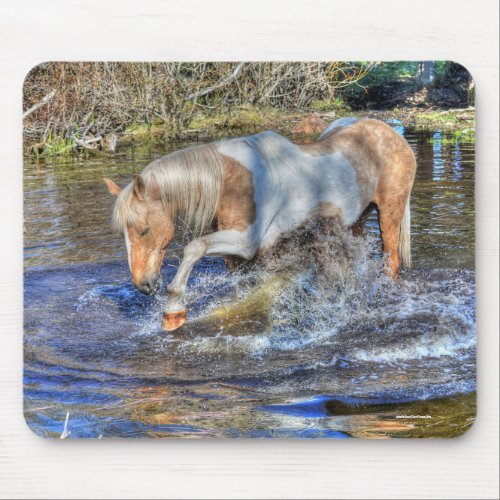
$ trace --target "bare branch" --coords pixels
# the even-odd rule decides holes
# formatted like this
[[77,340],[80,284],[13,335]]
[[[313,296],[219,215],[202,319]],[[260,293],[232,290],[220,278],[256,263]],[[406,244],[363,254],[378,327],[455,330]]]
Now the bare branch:
[[241,61],[230,76],[218,82],[214,85],[206,88],[200,91],[194,93],[189,96],[188,95],[188,99],[192,99],[204,96],[214,92],[214,91],[219,89],[223,87],[236,80],[242,69],[245,63]]
[[41,107],[46,104],[55,96],[56,92],[57,91],[53,90],[48,94],[43,98],[43,99],[33,106],[26,111],[23,115],[23,119],[27,118],[30,115],[35,111]]

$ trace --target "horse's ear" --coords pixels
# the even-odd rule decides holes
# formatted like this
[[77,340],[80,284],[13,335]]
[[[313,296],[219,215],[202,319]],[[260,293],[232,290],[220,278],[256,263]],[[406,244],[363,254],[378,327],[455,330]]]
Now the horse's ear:
[[106,184],[110,193],[114,196],[116,196],[121,192],[121,188],[111,180],[106,178],[103,179],[103,180]]
[[134,183],[133,192],[137,199],[141,201],[143,201],[145,196],[146,188],[144,180],[141,176],[136,174],[135,176],[134,174]]

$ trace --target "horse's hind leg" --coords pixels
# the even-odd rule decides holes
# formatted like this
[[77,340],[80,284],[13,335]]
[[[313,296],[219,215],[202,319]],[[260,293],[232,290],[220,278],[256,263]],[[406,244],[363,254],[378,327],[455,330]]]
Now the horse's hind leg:
[[404,216],[409,193],[409,189],[397,196],[393,197],[383,197],[378,201],[377,206],[379,217],[379,223],[386,268],[387,272],[395,279],[398,273],[400,265],[400,258],[398,250],[401,223]]
[[395,136],[390,150],[386,152],[384,164],[379,177],[373,200],[377,206],[379,214],[379,222],[383,249],[386,256],[386,270],[393,278],[397,277],[401,259],[404,264],[409,266],[411,262],[410,233],[410,214],[409,199],[415,177],[416,165],[415,157],[409,145],[394,132]]
[[398,251],[398,244],[400,228],[400,221],[401,219],[398,214],[386,208],[379,208],[379,223],[382,241],[383,251],[385,255],[385,263],[387,272],[395,279],[398,273],[400,262]]

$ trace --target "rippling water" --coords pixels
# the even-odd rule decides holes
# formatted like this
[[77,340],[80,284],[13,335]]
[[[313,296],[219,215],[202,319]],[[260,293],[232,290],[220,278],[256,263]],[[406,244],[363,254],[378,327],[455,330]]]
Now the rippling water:
[[[30,427],[40,435],[61,436],[67,412],[70,437],[150,436],[305,437],[451,436],[460,434],[471,424],[475,411],[474,179],[474,149],[472,145],[443,145],[440,131],[431,134],[408,131],[396,124],[417,153],[418,169],[412,200],[414,270],[404,271],[396,284],[380,273],[380,253],[375,214],[369,220],[365,239],[334,233],[321,237],[330,244],[313,249],[320,259],[303,260],[293,272],[278,272],[271,267],[240,274],[228,274],[222,259],[205,258],[195,267],[188,293],[190,320],[183,330],[170,336],[160,330],[163,293],[149,299],[132,288],[123,242],[110,232],[109,223],[112,202],[101,179],[104,175],[122,183],[168,149],[155,146],[120,151],[117,156],[25,165],[25,416]],[[163,267],[163,283],[172,280],[182,249],[174,244]]]

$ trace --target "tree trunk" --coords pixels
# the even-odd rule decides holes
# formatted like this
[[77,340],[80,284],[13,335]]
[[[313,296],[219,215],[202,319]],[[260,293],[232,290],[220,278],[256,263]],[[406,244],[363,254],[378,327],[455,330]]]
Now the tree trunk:
[[417,64],[416,82],[417,90],[425,88],[430,88],[434,86],[435,82],[434,61],[422,61]]

